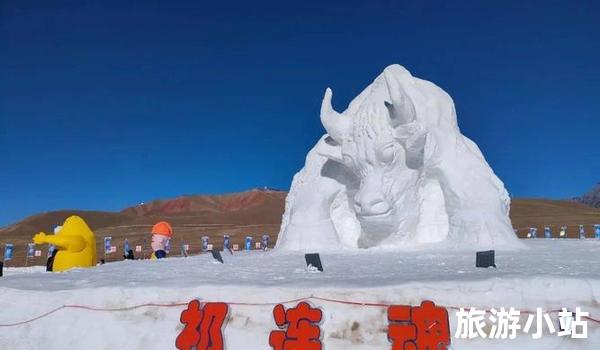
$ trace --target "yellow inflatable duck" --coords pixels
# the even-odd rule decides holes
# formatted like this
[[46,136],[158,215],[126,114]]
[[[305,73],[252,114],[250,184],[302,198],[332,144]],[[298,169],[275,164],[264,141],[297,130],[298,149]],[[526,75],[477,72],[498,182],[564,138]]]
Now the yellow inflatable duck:
[[52,271],[57,272],[63,271],[77,267],[93,267],[96,263],[96,242],[95,235],[83,219],[78,216],[71,216],[65,220],[61,230],[54,235],[48,235],[42,232],[36,234],[33,238],[34,244],[52,244],[58,250],[54,259]]

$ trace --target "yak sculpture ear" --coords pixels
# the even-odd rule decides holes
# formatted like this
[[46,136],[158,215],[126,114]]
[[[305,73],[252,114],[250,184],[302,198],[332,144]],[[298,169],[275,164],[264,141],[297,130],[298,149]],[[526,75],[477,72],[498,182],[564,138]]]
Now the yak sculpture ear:
[[319,144],[317,148],[317,152],[318,154],[336,162],[343,163],[343,159],[341,147],[334,139],[329,136],[323,140]]
[[411,99],[403,89],[400,83],[387,70],[384,75],[390,98],[392,102],[384,102],[389,114],[391,125],[394,130],[394,137],[402,144],[405,149],[407,167],[414,169],[418,169],[424,166],[424,150],[427,138],[427,132],[417,120],[415,107]]
[[384,73],[386,84],[391,101],[386,101],[384,102],[389,114],[391,125],[395,128],[412,122],[416,120],[416,112],[415,107],[411,99],[404,90],[399,81],[386,70]]
[[418,169],[424,166],[425,149],[427,138],[427,131],[417,122],[413,122],[397,127],[394,131],[395,138],[402,144],[405,149],[407,167],[414,169]]

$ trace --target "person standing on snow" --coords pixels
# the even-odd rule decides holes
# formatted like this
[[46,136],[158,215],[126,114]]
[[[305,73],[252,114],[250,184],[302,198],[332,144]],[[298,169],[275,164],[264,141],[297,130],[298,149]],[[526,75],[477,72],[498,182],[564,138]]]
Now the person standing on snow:
[[170,240],[173,234],[173,230],[169,223],[165,221],[162,221],[155,224],[152,229],[152,239],[151,246],[153,250],[153,254],[156,259],[166,258],[166,247],[168,240]]

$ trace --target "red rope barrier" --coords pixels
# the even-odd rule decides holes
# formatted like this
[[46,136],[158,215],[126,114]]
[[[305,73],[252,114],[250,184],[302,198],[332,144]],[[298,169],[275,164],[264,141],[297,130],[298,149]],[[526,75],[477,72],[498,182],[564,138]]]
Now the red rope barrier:
[[[175,302],[173,303],[147,303],[118,308],[109,308],[70,304],[63,305],[49,311],[33,318],[13,323],[0,324],[0,327],[12,327],[30,323],[46,317],[63,309],[80,309],[101,312],[118,312],[129,311],[145,307],[180,307],[188,305],[188,302]],[[223,302],[229,305],[246,306],[273,306],[279,304],[286,304],[295,303],[308,300],[317,300],[340,304],[356,306],[381,307],[389,307],[395,304],[390,303],[378,303],[350,301],[316,296],[311,296],[278,302],[255,303],[241,302]],[[581,318],[595,323],[600,324],[600,319],[596,319],[590,316],[584,316]],[[463,309],[468,310],[468,308],[453,306],[444,306],[446,309],[457,310]],[[527,314],[535,314],[533,311],[524,310],[520,313]],[[547,313],[557,313],[563,310],[552,310]],[[485,312],[490,313],[490,309],[486,309]],[[200,300],[203,302],[210,302],[208,301]]]

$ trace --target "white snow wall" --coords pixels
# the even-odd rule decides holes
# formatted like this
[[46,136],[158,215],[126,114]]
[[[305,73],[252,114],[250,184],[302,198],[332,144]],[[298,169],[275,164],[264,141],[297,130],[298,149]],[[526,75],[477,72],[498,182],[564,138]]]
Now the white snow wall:
[[509,217],[510,199],[504,186],[487,163],[477,145],[462,134],[458,126],[454,103],[449,95],[433,83],[413,77],[403,66],[393,65],[388,67],[360,94],[354,99],[343,113],[336,113],[331,106],[332,91],[327,88],[321,109],[321,120],[327,132],[307,155],[305,167],[295,175],[287,199],[277,249],[299,251],[353,249],[377,247],[409,249],[443,245],[453,248],[490,248],[513,249],[522,247],[514,233]]

